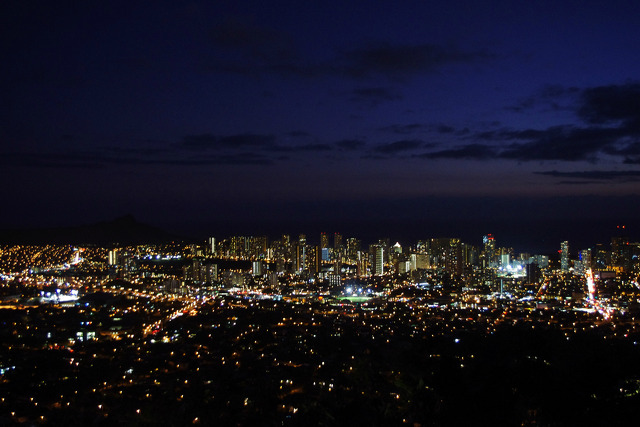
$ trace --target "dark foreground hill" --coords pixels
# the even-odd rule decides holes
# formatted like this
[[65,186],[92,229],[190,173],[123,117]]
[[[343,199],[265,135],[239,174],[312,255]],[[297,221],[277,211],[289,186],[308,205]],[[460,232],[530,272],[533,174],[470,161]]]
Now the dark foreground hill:
[[154,244],[175,241],[184,241],[189,239],[165,231],[159,228],[138,222],[131,214],[111,221],[105,221],[87,225],[68,227],[24,229],[4,230],[0,231],[0,243],[11,244],[88,244],[106,245],[117,244],[123,245],[147,243]]

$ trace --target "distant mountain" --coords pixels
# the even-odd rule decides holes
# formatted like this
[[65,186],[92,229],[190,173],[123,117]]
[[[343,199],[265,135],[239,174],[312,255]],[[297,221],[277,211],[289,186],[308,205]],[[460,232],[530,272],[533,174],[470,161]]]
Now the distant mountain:
[[94,224],[70,227],[0,230],[0,242],[7,244],[74,244],[78,245],[85,244],[110,245],[114,244],[125,245],[148,243],[161,243],[175,241],[185,241],[190,239],[167,232],[159,228],[138,222],[131,214],[109,221],[98,222]]

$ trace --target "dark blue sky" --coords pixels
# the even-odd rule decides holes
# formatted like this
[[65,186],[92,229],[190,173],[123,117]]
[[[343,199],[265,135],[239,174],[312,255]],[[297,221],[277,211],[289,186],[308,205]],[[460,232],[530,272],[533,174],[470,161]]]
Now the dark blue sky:
[[[4,1],[0,7],[2,47],[0,54],[0,128],[3,207],[0,218],[3,228],[88,223],[132,212],[139,220],[182,232],[223,235],[244,230],[269,233],[332,230],[417,238],[462,234],[505,233],[502,244],[557,247],[556,239],[602,239],[616,223],[638,221],[640,162],[640,4],[633,2],[548,1],[528,2],[497,1],[397,2],[387,1],[315,2],[261,1],[171,2],[86,2]],[[542,223],[558,219],[545,238]]]

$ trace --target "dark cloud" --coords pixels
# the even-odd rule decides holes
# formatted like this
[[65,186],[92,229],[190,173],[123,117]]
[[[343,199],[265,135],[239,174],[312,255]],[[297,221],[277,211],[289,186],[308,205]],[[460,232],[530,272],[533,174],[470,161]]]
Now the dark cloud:
[[633,157],[626,157],[623,162],[625,164],[640,164],[640,156],[637,156]]
[[469,133],[469,129],[465,128],[459,130],[452,126],[440,123],[440,124],[409,123],[411,124],[395,124],[379,128],[377,130],[384,132],[392,133],[400,135],[406,135],[418,133],[432,133],[444,135],[450,135],[463,136]]
[[423,146],[423,142],[418,140],[402,140],[391,143],[380,145],[374,148],[373,150],[378,153],[389,154],[394,154],[406,151],[414,150]]
[[529,111],[537,107],[541,107],[544,109],[558,110],[571,109],[571,106],[575,104],[575,96],[580,93],[580,89],[576,87],[566,87],[558,85],[547,85],[531,96],[520,99],[516,104],[505,108],[507,111],[522,112]]
[[161,155],[169,152],[168,148],[162,147],[114,147],[103,147],[101,150],[109,156],[107,157],[114,157],[118,158],[127,157],[151,157]]
[[195,166],[200,165],[270,165],[274,162],[269,158],[261,154],[246,152],[242,153],[226,154],[225,155],[192,157],[184,159],[161,159],[156,163],[170,165],[191,165]]
[[21,166],[42,168],[75,169],[87,169],[100,168],[110,165],[195,165],[266,165],[274,163],[270,158],[263,154],[249,152],[229,153],[218,155],[181,156],[185,152],[159,149],[131,149],[110,147],[91,151],[39,152],[22,152],[4,153],[0,158],[0,163],[9,166]]
[[344,150],[352,151],[353,150],[357,150],[362,148],[366,145],[363,141],[352,139],[347,139],[336,142],[336,146],[341,149]]
[[371,103],[373,106],[379,104],[380,102],[391,101],[402,99],[402,95],[388,88],[380,87],[369,87],[365,88],[358,88],[353,90],[351,98],[352,101]]
[[7,166],[46,168],[77,169],[91,169],[103,167],[105,163],[114,160],[97,153],[84,152],[19,152],[3,153],[0,157],[0,164]]
[[620,135],[620,130],[608,128],[580,128],[561,126],[540,130],[531,129],[519,130],[507,130],[484,132],[475,135],[475,139],[489,141],[493,144],[469,144],[462,147],[433,153],[427,153],[422,157],[433,158],[454,158],[481,159],[498,158],[522,161],[558,160],[565,161],[579,161],[583,160],[596,161],[599,154],[611,149]]
[[640,84],[636,83],[631,83],[623,85],[614,85],[594,87],[583,90],[581,98],[581,105],[578,110],[579,116],[590,124],[607,124],[619,122],[628,130],[640,133],[638,126],[640,122]]
[[561,181],[554,183],[557,185],[569,185],[580,186],[597,185],[601,185],[605,183],[602,181],[568,181],[564,180],[566,181]]
[[295,147],[294,148],[295,151],[330,151],[334,148],[331,145],[327,144],[305,144],[307,145],[303,145]]
[[480,160],[495,158],[498,156],[495,148],[487,145],[479,144],[469,144],[464,146],[452,149],[444,150],[428,153],[421,154],[413,157],[436,159],[441,158],[456,159],[482,159]]
[[410,134],[418,132],[425,131],[429,130],[429,126],[423,124],[417,123],[413,123],[404,125],[396,124],[380,128],[378,129],[381,131],[394,133],[402,135]]
[[491,143],[475,143],[456,148],[420,155],[426,158],[449,158],[482,159],[498,158],[522,161],[550,161],[554,160],[569,161],[596,161],[601,153],[616,154],[616,143],[624,134],[620,129],[591,127],[585,128],[566,126],[556,126],[543,130],[530,129],[518,130],[508,130],[489,131],[478,133],[472,138],[478,140],[487,141]]
[[333,146],[329,144],[313,143],[314,144],[291,145],[276,145],[269,147],[269,151],[278,152],[283,152],[290,153],[301,152],[324,151],[329,151],[333,150]]
[[300,58],[293,39],[289,34],[272,29],[258,26],[251,23],[236,20],[223,23],[212,28],[210,38],[214,48],[209,55],[200,59],[202,71],[209,71],[245,75],[258,75],[269,73],[286,76],[293,76],[310,77],[320,74],[325,74],[328,70],[325,65],[309,63]]
[[127,146],[116,146],[98,147],[88,150],[69,149],[52,152],[27,152],[4,152],[0,157],[0,164],[16,166],[51,168],[98,168],[110,165],[194,165],[269,165],[278,160],[287,160],[289,156],[283,156],[282,153],[298,153],[327,152],[336,149],[333,144],[316,143],[292,145],[278,145],[274,136],[270,135],[244,134],[223,136],[207,134],[185,136],[180,144],[166,144],[147,147]]
[[343,54],[345,72],[352,77],[360,78],[378,74],[384,75],[393,79],[404,78],[413,75],[433,71],[445,64],[471,62],[489,58],[489,54],[474,52],[464,52],[452,47],[445,47],[432,44],[408,45],[398,45],[381,44],[348,51]]
[[211,31],[211,38],[214,44],[219,47],[235,49],[240,50],[247,54],[250,58],[270,64],[286,63],[291,60],[296,56],[293,43],[290,36],[272,29],[259,27],[250,23],[233,20],[221,24],[214,27]]
[[610,171],[612,170],[600,171],[596,170],[590,171],[585,171],[563,172],[555,170],[550,171],[534,172],[536,174],[555,177],[570,178],[576,178],[580,179],[605,181],[608,180],[616,180],[635,181],[640,179],[640,171],[633,171],[629,170],[625,171]]
[[288,136],[297,138],[310,137],[311,135],[307,132],[306,131],[294,130],[295,131],[288,132],[286,135]]
[[[431,44],[401,45],[392,45],[384,43],[373,44],[365,47],[336,52],[335,56],[327,61],[317,62],[303,57],[295,47],[294,39],[287,34],[272,29],[264,28],[246,22],[230,21],[214,27],[211,32],[211,40],[215,48],[210,57],[203,60],[204,69],[210,71],[243,74],[261,74],[267,72],[287,76],[311,77],[335,75],[359,79],[382,75],[395,80],[402,80],[417,74],[434,71],[447,64],[475,62],[493,57],[493,55],[482,52],[466,52],[454,47]],[[402,98],[398,94],[390,92],[378,94],[370,93],[365,88],[364,93],[354,93],[354,98],[377,97],[379,101]]]
[[612,145],[621,134],[617,129],[603,128],[587,128],[553,127],[543,131],[529,130],[513,133],[513,139],[529,139],[529,141],[521,144],[514,143],[501,153],[501,157],[523,161],[534,160],[552,160],[575,161],[583,160],[596,161],[598,154]]
[[632,142],[630,143],[624,143],[617,146],[607,149],[607,153],[616,155],[631,156],[640,156],[640,142]]
[[640,83],[629,83],[622,85],[611,85],[582,89],[572,87],[548,86],[531,98],[529,103],[548,102],[564,97],[571,96],[575,99],[572,108],[578,118],[585,122],[586,126],[557,126],[539,130],[534,129],[516,130],[498,130],[476,133],[476,138],[491,141],[512,141],[512,144],[501,152],[501,157],[522,160],[557,160],[570,161],[587,160],[596,161],[601,153],[616,156],[624,156],[624,163],[635,164],[640,160],[640,146],[638,142],[640,135]]
[[624,163],[631,164],[640,163],[640,88],[640,84],[631,83],[623,85],[612,85],[581,89],[573,87],[547,86],[521,105],[554,102],[558,99],[570,97],[574,99],[571,108],[586,126],[573,125],[555,126],[544,129],[502,129],[479,132],[469,138],[493,142],[506,142],[510,144],[499,147],[498,154],[501,158],[523,161],[533,160],[590,161],[597,161],[602,154],[624,157]]
[[196,150],[210,150],[229,149],[233,150],[251,147],[259,149],[266,149],[274,146],[276,140],[274,135],[242,134],[234,135],[220,136],[209,134],[201,134],[199,135],[188,135],[184,137],[180,147],[185,149]]
[[451,126],[441,124],[441,125],[436,126],[436,130],[438,133],[445,134],[455,133],[455,128]]

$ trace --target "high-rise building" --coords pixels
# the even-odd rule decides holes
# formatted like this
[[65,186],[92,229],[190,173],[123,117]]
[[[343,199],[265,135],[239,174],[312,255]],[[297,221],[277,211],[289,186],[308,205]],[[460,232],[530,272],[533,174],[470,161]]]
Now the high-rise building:
[[320,245],[321,257],[322,261],[330,261],[330,256],[329,237],[326,232],[322,232],[320,236]]
[[539,265],[535,263],[525,264],[526,278],[527,283],[531,284],[535,284],[539,282],[542,276],[541,269]]
[[568,272],[569,270],[569,245],[568,241],[563,241],[561,244],[561,248],[560,252],[561,258],[560,257],[561,271],[564,272]]
[[119,259],[118,252],[115,248],[114,250],[110,250],[108,253],[108,264],[111,266],[119,265],[118,264]]
[[505,268],[511,264],[510,254],[508,253],[502,253],[500,259],[500,265]]
[[592,251],[589,247],[589,249],[585,249],[580,252],[580,260],[582,264],[583,272],[587,270],[592,268]]
[[357,277],[361,277],[365,275],[366,275],[367,260],[366,255],[366,254],[360,251],[358,251],[356,257],[356,273]]
[[329,248],[329,237],[326,232],[322,232],[320,236],[320,248],[322,249]]
[[247,253],[250,257],[255,258],[264,258],[266,254],[268,245],[268,240],[266,236],[252,236],[247,239]]
[[334,250],[339,251],[341,250],[342,246],[342,236],[340,233],[336,232],[335,234],[334,232]]
[[320,272],[321,258],[321,253],[318,246],[306,246],[305,251],[304,268],[309,274],[314,275]]
[[246,238],[243,236],[235,236],[231,238],[229,254],[232,257],[245,257],[246,242]]
[[218,268],[217,264],[210,264],[206,266],[205,275],[205,281],[209,283],[213,283],[212,282],[217,280],[218,278]]
[[531,258],[531,263],[533,263],[537,265],[541,268],[548,268],[549,264],[549,257],[545,255],[533,255]]
[[262,276],[264,273],[264,269],[263,271],[264,266],[263,261],[257,260],[252,262],[252,275],[255,276]]
[[487,267],[491,267],[494,262],[496,253],[496,244],[495,239],[492,234],[488,234],[483,237],[483,250],[481,255],[482,261],[482,266],[486,268]]
[[340,262],[342,261],[343,251],[342,235],[337,232],[333,234],[335,235],[334,236],[334,237],[333,260],[339,263]]
[[374,244],[370,246],[371,275],[384,275],[385,250],[384,245],[380,244]]
[[446,257],[445,268],[449,272],[457,274],[461,274],[463,271],[463,266],[464,266],[462,254],[462,247],[460,239],[450,239],[449,246]]
[[347,258],[351,261],[357,261],[358,259],[358,253],[360,250],[361,244],[360,240],[359,240],[355,238],[351,238],[347,239],[347,249],[346,254]]
[[208,246],[209,252],[210,254],[215,256],[216,252],[216,242],[215,237],[209,237],[208,240]]
[[626,228],[623,224],[622,226],[617,226],[618,235],[611,238],[611,265],[622,269],[626,271],[631,267],[631,248],[629,239],[626,235]]
[[410,265],[410,270],[416,270],[420,269],[421,270],[429,268],[429,259],[427,254],[419,253],[415,253],[410,255],[409,259]]

